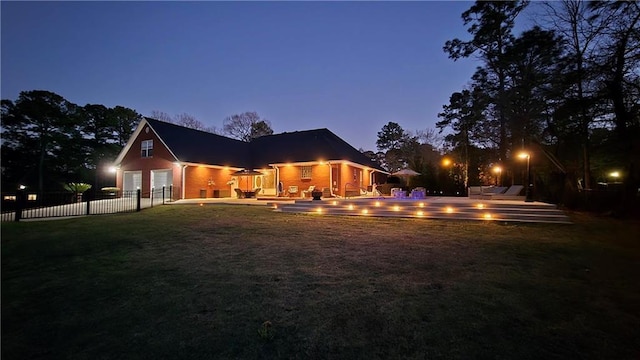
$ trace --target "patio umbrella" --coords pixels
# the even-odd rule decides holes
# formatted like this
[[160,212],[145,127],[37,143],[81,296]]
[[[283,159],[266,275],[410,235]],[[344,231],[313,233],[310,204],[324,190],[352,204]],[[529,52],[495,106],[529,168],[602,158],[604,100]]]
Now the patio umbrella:
[[391,175],[396,176],[403,178],[404,178],[404,181],[408,183],[408,178],[412,176],[420,175],[421,174],[411,169],[403,169],[401,170],[400,170],[391,174]]
[[[243,169],[245,170],[241,170],[231,173],[232,176],[243,177],[247,177],[247,185],[246,191],[249,191],[249,177],[253,177],[259,175],[263,175],[261,172],[253,170],[249,170]],[[240,179],[239,182],[240,184]]]
[[393,173],[390,175],[397,176],[407,176],[405,177],[414,176],[421,175],[421,174],[411,169],[404,169]]

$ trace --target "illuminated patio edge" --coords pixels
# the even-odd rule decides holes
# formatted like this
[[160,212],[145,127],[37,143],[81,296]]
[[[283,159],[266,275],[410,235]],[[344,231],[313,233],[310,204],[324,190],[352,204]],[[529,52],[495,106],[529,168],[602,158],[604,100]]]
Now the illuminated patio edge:
[[[374,198],[376,199],[335,199],[319,201],[308,201],[297,203],[299,206],[307,208],[302,212],[317,215],[336,215],[380,217],[432,218],[436,215],[448,215],[457,214],[464,212],[478,220],[499,220],[501,219],[490,211],[490,205],[484,202],[475,202],[471,208],[469,205],[463,207],[452,205],[446,205],[435,203],[430,203],[425,199],[416,200],[412,199]],[[275,210],[281,210],[282,205],[275,204],[271,207]]]
[[567,216],[553,205],[541,203],[527,203],[516,201],[486,201],[461,198],[438,197],[422,199],[400,199],[388,197],[376,197],[378,198],[326,199],[318,201],[309,200],[286,204],[275,204],[271,207],[277,212],[305,213],[314,216],[346,216],[436,219],[465,220],[544,223],[572,224]]

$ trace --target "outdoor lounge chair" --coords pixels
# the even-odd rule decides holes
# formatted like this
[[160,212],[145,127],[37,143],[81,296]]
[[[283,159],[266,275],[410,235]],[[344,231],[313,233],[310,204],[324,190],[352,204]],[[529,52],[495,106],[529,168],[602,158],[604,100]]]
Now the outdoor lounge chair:
[[472,186],[468,187],[468,197],[471,198],[478,198],[481,196],[482,190],[480,186]]
[[482,198],[486,196],[490,196],[504,193],[508,189],[507,187],[487,186],[472,186],[468,188],[468,197],[474,199],[478,199]]
[[260,187],[253,189],[254,195],[256,196],[260,193],[261,189]]
[[298,195],[298,186],[289,186],[288,191],[288,196],[290,197],[294,197]]
[[487,195],[502,194],[509,189],[506,187],[490,186],[492,187],[481,187],[482,195]]
[[524,200],[525,198],[524,196],[520,196],[520,194],[525,187],[522,185],[514,185],[510,187],[505,191],[500,193],[483,193],[482,198],[494,200]]
[[237,198],[240,199],[245,197],[244,194],[244,193],[241,189],[237,188],[234,189],[237,195]]

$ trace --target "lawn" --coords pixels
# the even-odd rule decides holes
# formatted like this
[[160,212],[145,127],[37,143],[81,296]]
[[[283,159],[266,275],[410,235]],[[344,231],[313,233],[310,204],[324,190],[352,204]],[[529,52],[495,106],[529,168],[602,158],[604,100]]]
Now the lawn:
[[572,214],[574,225],[512,224],[484,222],[316,216],[273,212],[265,207],[229,205],[185,206],[161,206],[138,213],[87,217],[65,220],[2,224],[2,359],[214,359],[236,358],[333,359],[567,359],[640,359],[640,223]]

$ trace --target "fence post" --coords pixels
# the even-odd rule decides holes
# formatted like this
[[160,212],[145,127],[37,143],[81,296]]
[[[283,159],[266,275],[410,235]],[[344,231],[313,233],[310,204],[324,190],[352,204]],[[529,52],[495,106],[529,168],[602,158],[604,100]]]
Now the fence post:
[[136,206],[136,211],[141,211],[141,190],[139,189],[137,189],[136,194],[137,205]]
[[163,185],[162,188],[162,204],[165,204],[165,185]]
[[16,205],[14,221],[18,222],[21,220],[22,216],[22,211],[24,207],[26,198],[26,192],[23,190],[18,190],[16,194]]
[[85,191],[86,199],[86,215],[90,215],[90,204],[93,193],[88,191],[86,193]]

